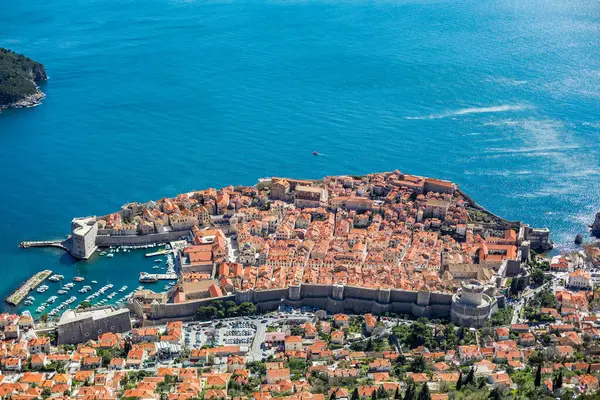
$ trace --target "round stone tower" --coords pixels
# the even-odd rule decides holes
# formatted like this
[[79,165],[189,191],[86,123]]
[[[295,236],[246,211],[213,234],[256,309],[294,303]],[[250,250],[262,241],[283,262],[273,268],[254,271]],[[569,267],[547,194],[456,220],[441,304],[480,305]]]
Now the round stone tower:
[[451,321],[457,325],[469,327],[480,327],[484,325],[486,321],[497,308],[497,303],[496,299],[490,296],[485,293],[485,286],[481,283],[474,280],[461,282],[461,288],[457,293],[453,295],[451,309]]
[[479,306],[482,302],[482,298],[485,287],[479,282],[474,280],[467,282],[461,282],[461,295],[460,302],[466,305],[469,305],[475,307]]

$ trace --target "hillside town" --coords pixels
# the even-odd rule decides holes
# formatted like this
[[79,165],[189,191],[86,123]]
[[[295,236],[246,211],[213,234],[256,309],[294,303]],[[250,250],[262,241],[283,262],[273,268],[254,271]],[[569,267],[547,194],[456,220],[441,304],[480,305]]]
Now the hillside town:
[[[172,255],[177,282],[162,293],[139,288],[121,306],[85,304],[66,311],[56,320],[33,318],[29,313],[0,315],[2,330],[0,396],[13,399],[239,399],[272,400],[444,399],[593,398],[600,387],[600,248],[593,244],[578,252],[548,257],[540,254],[552,247],[548,230],[532,228],[520,222],[507,221],[482,208],[451,182],[393,172],[354,177],[336,176],[317,181],[271,178],[260,180],[258,185],[202,190],[146,203],[128,203],[114,214],[73,220],[72,253],[89,259],[110,247],[142,246],[154,242],[170,243],[166,249],[153,253]],[[152,273],[140,276],[140,280],[152,278]]]
[[[561,398],[591,398],[599,388],[600,366],[600,295],[591,272],[580,269],[583,258],[558,256],[551,260],[532,262],[532,268],[542,270],[542,281],[521,289],[517,288],[509,300],[511,312],[498,311],[479,329],[459,327],[446,320],[395,315],[351,314],[330,314],[322,310],[286,308],[258,316],[255,307],[241,308],[232,303],[214,304],[229,314],[222,319],[203,321],[206,310],[198,310],[197,322],[170,321],[164,325],[138,327],[123,333],[105,332],[81,343],[57,345],[54,333],[37,329],[31,316],[0,314],[2,330],[0,393],[2,398],[25,399],[258,399],[354,399]],[[523,307],[513,314],[521,302]]]

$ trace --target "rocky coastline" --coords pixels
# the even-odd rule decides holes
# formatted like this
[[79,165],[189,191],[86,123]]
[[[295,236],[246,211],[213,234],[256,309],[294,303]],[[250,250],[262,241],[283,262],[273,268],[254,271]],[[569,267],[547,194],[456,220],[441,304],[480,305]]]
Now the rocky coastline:
[[45,95],[40,89],[38,84],[48,79],[45,68],[42,64],[31,59],[23,55],[15,53],[9,49],[0,48],[0,111],[7,108],[25,108],[38,106],[45,97]]
[[38,89],[36,93],[29,95],[27,95],[21,99],[12,103],[4,105],[0,105],[0,113],[2,109],[12,108],[27,108],[34,107],[41,104],[42,100],[47,96]]

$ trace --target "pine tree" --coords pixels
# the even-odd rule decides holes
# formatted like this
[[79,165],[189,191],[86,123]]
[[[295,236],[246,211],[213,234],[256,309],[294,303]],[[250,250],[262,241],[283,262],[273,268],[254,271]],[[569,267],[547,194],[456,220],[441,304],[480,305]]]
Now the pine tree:
[[386,396],[386,392],[383,386],[384,385],[380,385],[378,389],[377,390],[377,395],[378,399],[384,399],[388,396]]
[[334,389],[331,394],[330,396],[330,400],[336,400],[336,398],[335,389]]
[[474,383],[474,368],[471,368],[466,378],[465,377],[464,385],[470,385]]
[[400,394],[399,391],[399,387],[396,387],[396,389],[394,397],[395,400],[401,400]]
[[542,367],[541,362],[536,371],[536,373],[534,383],[535,388],[536,388],[540,387],[541,383],[541,371]]
[[377,400],[377,391],[375,390],[372,391],[371,400]]
[[422,387],[420,392],[419,393],[418,400],[431,400],[431,396],[427,383],[424,383]]
[[124,345],[123,350],[125,355],[127,355],[131,349],[132,347],[131,343],[129,339],[126,339]]
[[414,381],[411,379],[408,384],[403,400],[415,400],[416,398],[416,393]]
[[456,390],[459,391],[461,390],[462,386],[462,377],[463,379],[462,370],[459,374],[459,376],[456,385]]
[[586,374],[591,374],[591,364],[588,364],[587,371],[586,369]]
[[563,372],[561,369],[560,371],[553,383],[553,390],[557,391],[561,389],[563,384]]
[[355,388],[353,392],[352,391],[351,400],[359,400],[359,395],[358,388]]
[[501,400],[501,394],[498,388],[496,387],[491,391],[489,396],[488,399],[491,400]]

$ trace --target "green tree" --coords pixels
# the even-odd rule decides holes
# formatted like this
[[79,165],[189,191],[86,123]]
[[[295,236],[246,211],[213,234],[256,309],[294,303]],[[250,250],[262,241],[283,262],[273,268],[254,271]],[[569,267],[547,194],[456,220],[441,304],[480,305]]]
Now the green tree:
[[387,394],[383,386],[384,385],[380,385],[377,390],[377,398],[380,399],[385,399],[387,398]]
[[541,384],[541,372],[542,366],[540,361],[540,365],[538,365],[535,376],[534,382],[534,386],[535,388],[539,388]]
[[377,400],[377,391],[375,390],[373,390],[371,396],[371,400]]
[[430,345],[432,338],[432,334],[431,330],[428,325],[428,320],[424,318],[419,318],[417,321],[410,325],[410,332],[407,338],[407,344],[412,348],[414,348],[423,345]]
[[553,390],[558,391],[562,388],[563,382],[563,373],[562,368],[559,372],[558,376],[556,378],[553,382]]
[[355,388],[353,392],[352,391],[351,400],[359,400],[359,395],[358,388]]
[[332,400],[336,400],[336,396],[335,391],[334,389],[331,394],[329,399]]
[[84,309],[92,308],[91,307],[91,302],[86,300],[87,301],[83,301],[79,306],[79,308]]
[[498,387],[495,387],[490,393],[488,397],[489,400],[501,400],[502,396],[502,395]]
[[399,391],[399,387],[396,387],[396,390],[394,395],[394,399],[396,400],[400,400],[401,398]]
[[414,381],[412,379],[407,383],[407,388],[404,395],[404,399],[402,400],[416,400],[416,389]]
[[539,285],[543,283],[544,279],[544,275],[542,270],[538,268],[533,268],[530,275],[533,282],[537,285]]
[[431,396],[427,383],[424,383],[419,393],[418,400],[431,400]]
[[426,365],[425,361],[423,357],[419,355],[419,356],[414,357],[411,363],[410,367],[411,371],[416,373],[420,373],[425,371]]
[[456,385],[456,390],[459,391],[461,390],[462,386],[462,380],[463,376],[462,375],[462,370],[459,374],[459,376]]
[[472,385],[474,382],[474,369],[472,366],[469,371],[464,381],[464,385]]

